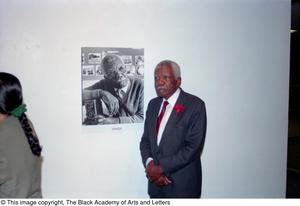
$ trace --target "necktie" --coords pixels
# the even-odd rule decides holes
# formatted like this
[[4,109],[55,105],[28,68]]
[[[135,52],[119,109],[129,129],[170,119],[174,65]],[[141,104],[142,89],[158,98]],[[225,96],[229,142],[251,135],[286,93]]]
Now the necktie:
[[165,101],[164,100],[162,109],[157,119],[156,130],[157,135],[158,133],[161,121],[164,115],[167,105],[169,104],[168,101]]

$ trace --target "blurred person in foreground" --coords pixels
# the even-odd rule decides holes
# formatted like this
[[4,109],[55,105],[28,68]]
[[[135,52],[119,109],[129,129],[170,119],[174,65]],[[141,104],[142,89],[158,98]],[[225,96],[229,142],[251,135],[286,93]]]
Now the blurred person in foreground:
[[41,147],[38,140],[31,123],[25,114],[26,110],[26,106],[23,102],[22,89],[20,82],[16,77],[8,73],[0,72],[0,198],[42,198],[41,187],[41,165],[42,161],[41,154]]
[[95,99],[97,104],[96,108],[98,116],[97,121],[93,123],[93,119],[91,124],[108,124],[131,123],[138,123],[143,122],[144,113],[143,108],[144,89],[142,80],[138,78],[127,75],[125,66],[122,60],[119,56],[112,54],[108,54],[101,60],[101,69],[104,75],[104,79],[88,87],[83,90],[83,101]]
[[144,131],[140,143],[140,148],[142,161],[146,169],[146,175],[148,179],[148,193],[151,198],[200,198],[201,194],[202,175],[200,158],[204,144],[206,129],[206,114],[205,103],[199,98],[184,91],[180,88],[181,82],[180,68],[177,63],[169,60],[164,60],[157,65],[154,72],[155,89],[158,96],[150,101],[148,105],[144,127]]

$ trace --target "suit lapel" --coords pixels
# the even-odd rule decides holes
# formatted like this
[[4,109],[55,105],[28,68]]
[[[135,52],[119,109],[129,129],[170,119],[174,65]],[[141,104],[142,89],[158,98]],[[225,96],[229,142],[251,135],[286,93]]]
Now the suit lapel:
[[151,127],[149,131],[150,131],[150,136],[155,138],[153,138],[154,143],[153,144],[155,147],[155,149],[158,149],[157,143],[156,124],[157,118],[159,111],[160,107],[163,100],[164,99],[160,98],[158,100],[153,103],[153,107],[150,119],[149,119]]

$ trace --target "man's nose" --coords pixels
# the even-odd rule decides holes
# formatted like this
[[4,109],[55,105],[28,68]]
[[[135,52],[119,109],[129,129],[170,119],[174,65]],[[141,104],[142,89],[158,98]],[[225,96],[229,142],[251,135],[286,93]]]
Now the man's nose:
[[164,85],[164,81],[160,78],[159,77],[156,81],[156,85]]

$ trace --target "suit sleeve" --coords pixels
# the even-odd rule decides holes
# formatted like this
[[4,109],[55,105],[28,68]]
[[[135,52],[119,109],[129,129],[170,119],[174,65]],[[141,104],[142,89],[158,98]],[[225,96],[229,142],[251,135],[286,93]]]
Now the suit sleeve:
[[167,156],[162,156],[159,158],[159,162],[163,169],[166,174],[174,172],[181,168],[185,166],[197,158],[200,158],[200,154],[203,148],[206,131],[206,113],[205,104],[203,103],[201,104],[197,104],[189,121],[188,122],[188,126],[187,131],[184,138],[181,149],[173,155]]
[[[137,105],[133,104],[132,105],[133,107],[137,107],[136,112],[136,113],[130,116],[123,116],[119,117],[120,119],[120,123],[139,123],[143,122],[144,116],[144,89],[142,85],[136,92],[137,93],[136,97],[137,96],[138,101]],[[134,100],[135,99],[131,100],[134,101]],[[128,104],[127,107],[129,106]]]
[[149,133],[149,127],[148,129],[149,121],[149,115],[150,111],[149,110],[149,105],[146,114],[146,118],[144,126],[144,132],[141,139],[140,144],[140,150],[143,164],[146,168],[146,162],[147,158],[152,157],[150,146]]

